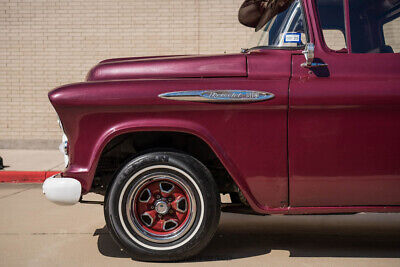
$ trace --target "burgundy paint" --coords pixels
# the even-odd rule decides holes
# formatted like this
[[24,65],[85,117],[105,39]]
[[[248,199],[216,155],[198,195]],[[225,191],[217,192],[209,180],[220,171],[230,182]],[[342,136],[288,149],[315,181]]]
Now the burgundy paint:
[[344,0],[345,14],[345,19],[346,37],[346,43],[348,50],[349,51],[351,52],[352,51],[351,46],[351,39],[350,24],[349,0]]
[[87,81],[110,80],[132,79],[145,78],[179,78],[202,77],[243,77],[247,75],[246,70],[246,55],[238,54],[236,55],[199,56],[187,56],[147,58],[117,61],[110,61],[98,64],[88,73]]
[[[137,131],[174,131],[190,133],[202,138],[214,151],[248,197],[254,208],[267,206],[278,207],[287,202],[286,122],[287,113],[288,83],[290,72],[290,52],[286,52],[277,57],[271,57],[271,65],[280,64],[286,67],[280,71],[287,73],[268,77],[267,70],[264,75],[267,80],[249,80],[245,78],[183,79],[112,81],[83,83],[64,86],[52,91],[49,96],[61,119],[70,143],[70,165],[63,175],[80,179],[85,192],[89,191],[101,151],[110,140],[120,134]],[[206,90],[209,89],[237,89],[266,91],[275,94],[275,98],[266,102],[247,104],[220,104],[181,102],[158,98],[158,94],[180,90]],[[264,58],[264,62],[269,62],[269,55],[256,52],[249,57],[249,62],[260,62],[260,58]],[[278,63],[278,59],[287,63]]]
[[160,56],[153,56],[135,57],[131,57],[117,58],[113,58],[100,61],[99,64],[105,63],[109,63],[123,61],[139,60],[146,59],[166,58],[179,57],[188,56],[186,55],[162,55]]
[[[350,206],[373,205],[400,205],[400,63],[400,54],[352,54],[331,52],[318,44],[315,52],[316,58],[328,64],[329,77],[320,77],[299,66],[305,59],[300,55],[294,55],[292,68],[293,72],[290,88],[289,132],[290,202],[291,206]],[[319,32],[318,24],[314,24],[314,32]]]
[[[89,192],[101,152],[107,143],[120,134],[138,131],[173,131],[189,133],[197,136],[210,146],[244,194],[252,208],[257,212],[287,214],[353,212],[367,211],[382,212],[399,212],[400,206],[383,206],[400,204],[400,172],[399,167],[400,158],[399,123],[400,109],[399,80],[400,60],[398,54],[360,55],[333,52],[325,46],[316,18],[314,0],[304,0],[311,41],[315,43],[316,57],[329,64],[330,76],[318,77],[299,66],[305,60],[300,51],[268,50],[254,51],[248,54],[195,57],[191,56],[132,58],[108,60],[94,67],[88,75],[89,82],[62,86],[49,93],[49,97],[61,119],[70,143],[70,165],[62,175],[76,178],[81,182],[85,193]],[[232,89],[265,91],[275,94],[275,98],[269,101],[247,104],[219,104],[182,102],[158,98],[158,94],[174,91]]]

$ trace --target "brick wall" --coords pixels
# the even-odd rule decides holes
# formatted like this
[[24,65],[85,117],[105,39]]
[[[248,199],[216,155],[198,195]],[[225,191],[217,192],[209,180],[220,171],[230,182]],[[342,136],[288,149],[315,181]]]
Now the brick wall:
[[82,81],[90,68],[100,60],[115,57],[172,54],[199,54],[233,52],[238,52],[240,48],[246,45],[247,35],[252,31],[237,22],[237,12],[242,0],[92,0],[0,0],[0,147],[16,147],[20,146],[43,147],[57,143],[60,138],[60,132],[56,120],[56,115],[47,99],[47,92],[57,86],[72,82]]
[[243,0],[84,0],[0,0],[0,148],[19,147],[43,148],[54,146],[58,143],[61,134],[56,121],[56,115],[47,99],[47,92],[57,86],[68,83],[82,81],[90,68],[100,60],[115,57],[173,54],[201,54],[238,52],[241,47],[246,47],[248,38],[253,31],[237,23],[237,10]]

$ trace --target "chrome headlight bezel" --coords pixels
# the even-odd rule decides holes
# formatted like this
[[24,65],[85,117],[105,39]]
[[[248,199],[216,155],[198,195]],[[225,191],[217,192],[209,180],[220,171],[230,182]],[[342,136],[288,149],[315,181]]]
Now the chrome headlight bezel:
[[64,134],[64,129],[61,121],[58,117],[58,123],[63,134],[62,137],[62,141],[60,145],[59,146],[59,150],[64,156],[64,160],[65,168],[67,167],[69,163],[68,148],[68,139],[65,133]]

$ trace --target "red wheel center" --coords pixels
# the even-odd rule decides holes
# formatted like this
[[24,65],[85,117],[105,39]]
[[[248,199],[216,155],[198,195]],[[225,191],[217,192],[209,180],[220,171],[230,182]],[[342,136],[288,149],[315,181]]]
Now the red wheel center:
[[187,193],[181,186],[166,178],[167,179],[159,179],[143,185],[139,190],[137,196],[134,200],[133,211],[140,225],[146,230],[155,235],[167,235],[183,227],[189,216],[190,204]]

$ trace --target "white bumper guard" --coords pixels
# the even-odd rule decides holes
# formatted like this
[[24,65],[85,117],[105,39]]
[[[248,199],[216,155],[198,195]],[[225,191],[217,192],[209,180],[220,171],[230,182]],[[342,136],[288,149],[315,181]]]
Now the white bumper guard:
[[43,192],[47,199],[57,204],[64,205],[74,205],[80,200],[82,187],[81,188],[81,183],[77,180],[73,178],[66,178],[64,177],[60,178],[56,175],[46,179],[43,184]]

